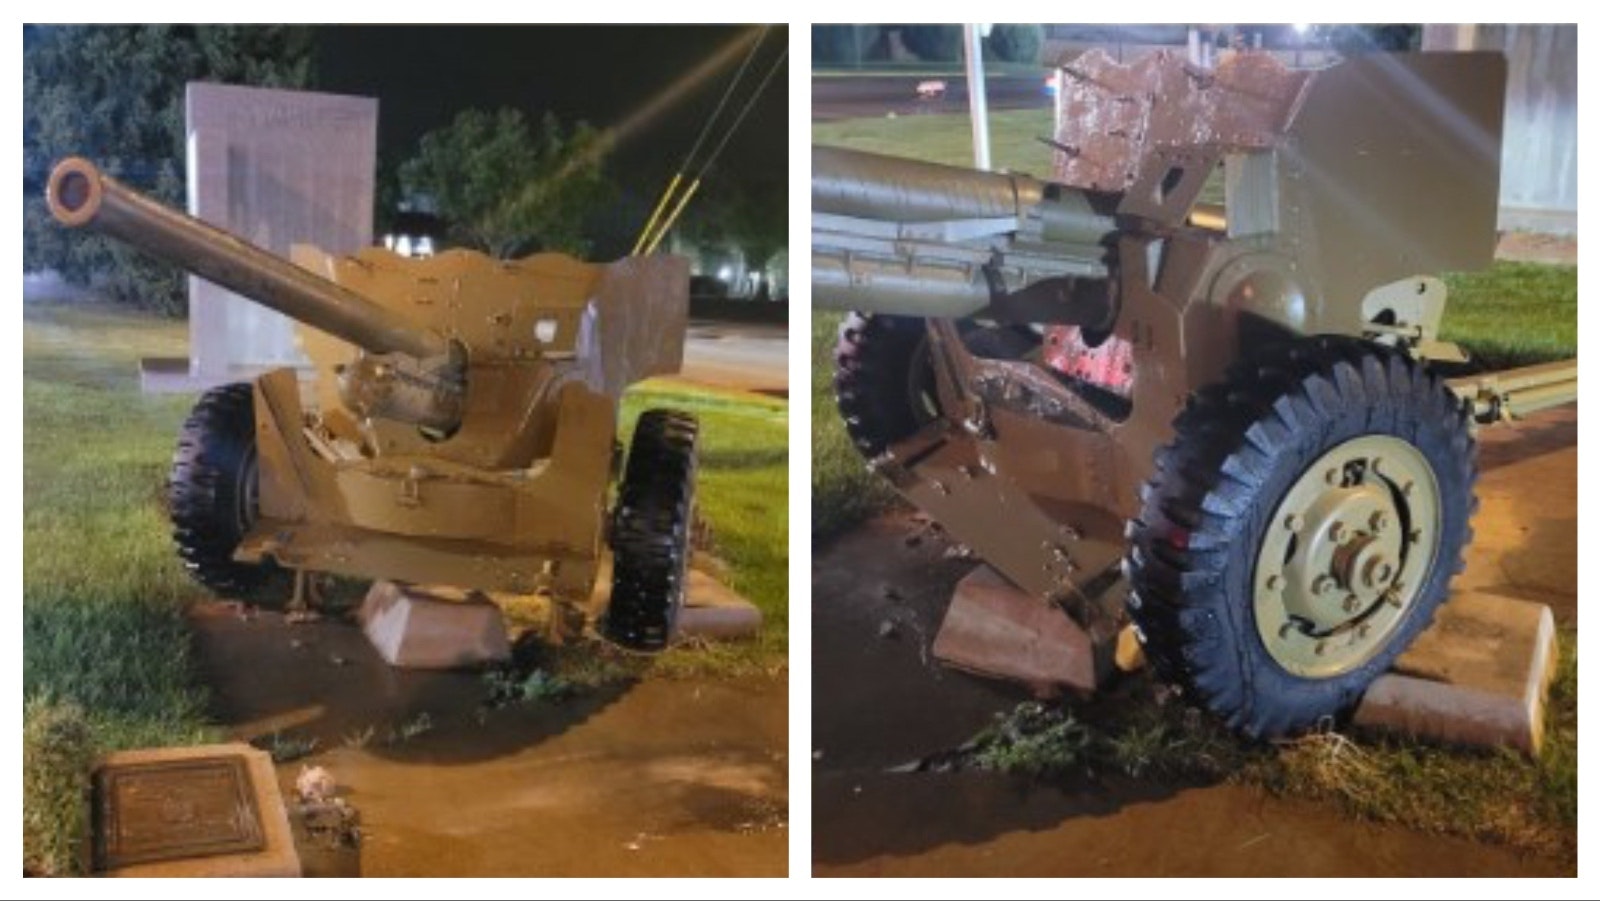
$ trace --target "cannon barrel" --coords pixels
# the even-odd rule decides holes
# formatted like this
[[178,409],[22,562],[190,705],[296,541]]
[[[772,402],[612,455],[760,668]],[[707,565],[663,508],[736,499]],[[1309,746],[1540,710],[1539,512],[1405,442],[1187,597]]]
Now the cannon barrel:
[[[931,317],[965,317],[987,309],[989,315],[1102,327],[1114,313],[1108,293],[1085,282],[1103,282],[1108,274],[1107,249],[1117,235],[1113,196],[1092,194],[1018,174],[987,172],[818,145],[812,153],[813,300],[820,307]],[[1006,303],[1025,292],[1027,302]]]
[[198,219],[165,207],[107,176],[87,159],[68,157],[54,167],[47,188],[47,202],[54,217],[68,227],[85,227],[119,240],[275,310],[377,354],[398,352],[423,360],[448,356],[450,349],[447,338],[416,326],[356,293]]

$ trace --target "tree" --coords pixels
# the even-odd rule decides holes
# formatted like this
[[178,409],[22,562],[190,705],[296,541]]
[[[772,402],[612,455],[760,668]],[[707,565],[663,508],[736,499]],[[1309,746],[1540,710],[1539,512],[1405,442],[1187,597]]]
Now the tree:
[[675,229],[695,247],[716,252],[738,252],[749,272],[766,274],[757,293],[757,299],[765,300],[770,289],[770,276],[767,272],[773,260],[788,244],[787,184],[779,178],[736,182],[721,181],[711,184],[698,194]]
[[986,41],[988,51],[998,60],[1021,63],[1036,63],[1043,43],[1043,28],[1035,24],[996,24],[991,29]]
[[907,49],[925,61],[952,61],[960,58],[963,36],[962,25],[901,25],[900,29],[903,43]]
[[582,255],[589,247],[583,226],[591,210],[614,196],[614,186],[603,170],[608,139],[583,121],[567,130],[552,113],[544,115],[536,132],[521,112],[507,108],[494,112],[472,109],[461,112],[450,125],[425,134],[415,155],[401,165],[400,177],[406,193],[431,195],[454,241],[503,259],[539,248]]
[[24,28],[24,265],[27,270],[54,269],[77,284],[93,281],[113,299],[173,315],[187,309],[183,273],[118,243],[86,233],[68,234],[51,220],[42,196],[50,165],[69,153],[90,157],[109,174],[171,206],[184,206],[184,85],[194,79],[279,88],[306,87],[311,81],[312,32],[305,28],[282,26],[32,26]]
[[764,274],[755,299],[767,301],[771,279],[768,270],[773,258],[788,246],[787,186],[781,181],[752,186],[735,194],[729,205],[727,232],[729,242],[743,253],[746,268]]
[[872,51],[880,36],[881,28],[875,25],[812,25],[814,63],[859,65]]
[[1421,27],[1417,25],[1397,24],[1363,25],[1339,25],[1329,27],[1326,33],[1326,40],[1340,55],[1347,58],[1373,52],[1405,52],[1419,49],[1421,42]]

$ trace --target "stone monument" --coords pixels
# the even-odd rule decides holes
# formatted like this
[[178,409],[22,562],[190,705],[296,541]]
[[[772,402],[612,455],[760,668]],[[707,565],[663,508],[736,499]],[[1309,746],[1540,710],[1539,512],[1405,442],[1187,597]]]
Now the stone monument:
[[[376,153],[377,100],[371,98],[193,82],[186,92],[188,212],[286,258],[293,243],[309,243],[336,255],[351,254],[371,243]],[[298,348],[290,319],[194,276],[189,279],[190,357],[142,360],[142,385],[145,391],[193,391],[249,378],[272,367],[309,365]]]

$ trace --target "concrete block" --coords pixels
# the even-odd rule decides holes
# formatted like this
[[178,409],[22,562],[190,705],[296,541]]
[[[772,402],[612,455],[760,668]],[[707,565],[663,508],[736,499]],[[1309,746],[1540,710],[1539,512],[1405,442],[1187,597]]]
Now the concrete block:
[[299,877],[302,871],[270,755],[244,744],[233,744],[124,751],[103,757],[96,770],[94,857],[99,875],[118,877]]
[[1073,621],[1064,611],[1020,590],[987,565],[978,567],[958,584],[932,648],[934,656],[947,664],[976,674],[1022,682],[1041,694],[1054,694],[1063,688],[1079,693],[1093,693],[1108,673],[1115,643],[1115,633],[1096,637]]
[[500,608],[481,593],[440,587],[406,586],[379,580],[369,590],[359,615],[366,636],[386,662],[396,667],[422,669],[445,669],[474,666],[510,660],[510,647]]
[[1440,608],[1434,623],[1396,663],[1392,671],[1375,680],[1355,713],[1356,725],[1390,729],[1429,739],[1483,746],[1507,746],[1537,757],[1543,742],[1545,704],[1558,659],[1553,616],[1548,606],[1487,594],[1461,592]]
[[690,570],[688,588],[684,606],[679,615],[677,626],[679,636],[719,640],[750,639],[759,633],[762,623],[761,611],[723,582],[700,570]]

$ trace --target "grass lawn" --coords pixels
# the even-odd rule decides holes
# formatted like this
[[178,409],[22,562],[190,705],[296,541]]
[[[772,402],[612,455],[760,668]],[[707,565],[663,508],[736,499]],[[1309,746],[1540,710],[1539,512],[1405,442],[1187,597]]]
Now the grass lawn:
[[[1280,747],[1248,749],[1206,723],[1195,723],[1174,707],[1157,705],[1152,679],[1143,675],[1124,685],[1124,698],[1078,714],[1023,707],[979,742],[976,763],[1041,776],[1082,766],[1158,776],[1222,778],[1262,785],[1283,795],[1331,801],[1356,816],[1493,841],[1573,861],[1576,851],[1576,629],[1561,629],[1562,667],[1551,695],[1544,758],[1534,763],[1513,754],[1450,750],[1386,736],[1319,736]],[[1442,329],[1444,338],[1462,344],[1484,368],[1500,368],[1574,356],[1577,352],[1577,272],[1575,267],[1499,261],[1484,272],[1445,274],[1451,294]],[[826,539],[899,502],[884,481],[868,473],[846,437],[832,397],[831,352],[842,315],[818,311],[813,318],[813,539]],[[929,115],[813,124],[816,142],[962,165],[971,164],[967,117]],[[1049,149],[1033,139],[1052,128],[1048,110],[991,113],[994,165],[1039,174],[1049,174]]]
[[[907,157],[951,165],[972,166],[972,143],[969,118],[965,115],[929,113],[888,118],[851,119],[812,123],[812,143],[844,147]],[[1053,149],[1038,139],[1053,135],[1053,113],[1049,108],[1011,111],[990,111],[990,149],[993,168],[1027,173],[1044,179],[1050,175]]]
[[[172,548],[162,498],[176,431],[194,399],[187,396],[144,396],[138,391],[138,358],[145,356],[182,356],[187,344],[184,324],[95,306],[31,302],[24,310],[24,538],[25,860],[38,872],[71,872],[71,838],[83,832],[82,771],[95,753],[119,748],[214,741],[220,733],[207,719],[207,689],[196,681],[184,608],[205,595],[183,572]],[[787,651],[787,403],[751,395],[697,391],[660,380],[640,387],[624,400],[627,424],[645,406],[679,406],[699,414],[702,425],[701,507],[733,585],[762,609],[766,624],[759,642],[672,651],[655,660],[654,669],[665,674],[731,677],[784,671]]]
[[[944,78],[965,76],[965,63],[961,61],[932,61],[914,60],[902,61],[874,60],[857,67],[852,67],[836,64],[813,68],[810,76],[815,79],[878,77],[915,77]],[[1037,63],[1023,63],[995,60],[984,60],[985,78],[1001,76],[1038,76],[1041,80],[1052,70]]]

